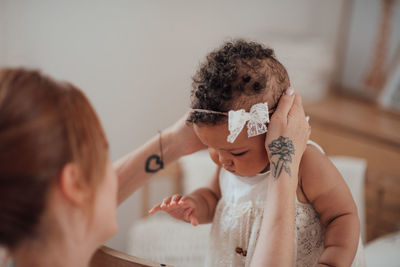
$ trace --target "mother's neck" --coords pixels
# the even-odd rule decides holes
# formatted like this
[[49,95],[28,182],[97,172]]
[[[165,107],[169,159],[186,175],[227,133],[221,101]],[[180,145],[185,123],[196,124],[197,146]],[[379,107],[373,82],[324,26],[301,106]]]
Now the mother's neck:
[[49,204],[41,222],[41,226],[34,238],[28,239],[20,244],[13,254],[13,259],[18,267],[38,266],[45,267],[87,267],[92,256],[99,244],[90,235],[87,223],[87,215],[82,211],[70,205],[58,197],[57,194],[52,194],[48,202]]
[[29,244],[26,243],[19,247],[17,251],[13,255],[16,266],[21,267],[41,266],[42,267],[64,267],[70,266],[83,267],[87,267],[89,263],[91,253],[87,253],[85,249],[78,244],[68,243],[55,243],[55,242],[44,244],[36,243],[30,240]]

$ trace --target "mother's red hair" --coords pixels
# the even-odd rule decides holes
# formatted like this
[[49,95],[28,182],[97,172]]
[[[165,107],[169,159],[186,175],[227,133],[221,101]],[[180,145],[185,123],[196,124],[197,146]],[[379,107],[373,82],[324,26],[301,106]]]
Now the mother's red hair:
[[81,169],[83,178],[89,183],[96,185],[104,176],[105,167],[108,156],[108,146],[105,135],[98,118],[85,95],[77,88],[71,84],[56,81],[42,74],[37,70],[17,69],[0,69],[0,244],[12,250],[23,240],[34,236],[37,231],[41,216],[45,210],[48,193],[52,185],[57,182],[60,173],[65,165],[70,162],[76,162]]

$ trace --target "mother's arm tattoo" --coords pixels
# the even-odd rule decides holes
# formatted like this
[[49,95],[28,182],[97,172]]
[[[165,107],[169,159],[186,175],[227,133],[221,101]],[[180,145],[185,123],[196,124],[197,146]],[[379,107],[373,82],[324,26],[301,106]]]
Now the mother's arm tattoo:
[[163,154],[162,141],[161,131],[159,131],[159,140],[160,156],[156,154],[154,154],[148,157],[145,163],[145,171],[148,173],[155,173],[164,168]]
[[295,148],[294,150],[293,142],[287,137],[280,136],[269,144],[268,147],[270,151],[270,160],[272,167],[272,175],[277,180],[284,169],[290,176],[292,172],[287,164],[292,162],[292,157],[295,153]]
[[155,173],[164,168],[164,163],[162,159],[159,155],[155,155],[155,154],[148,157],[145,163],[145,171],[148,173]]

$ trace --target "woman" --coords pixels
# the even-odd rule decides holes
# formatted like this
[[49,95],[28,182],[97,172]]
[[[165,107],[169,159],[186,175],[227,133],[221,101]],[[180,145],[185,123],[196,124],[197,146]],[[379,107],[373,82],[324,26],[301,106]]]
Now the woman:
[[[183,118],[137,150],[124,157],[112,166],[108,154],[108,145],[103,129],[90,103],[81,91],[69,83],[58,82],[36,71],[20,69],[2,69],[0,73],[0,245],[7,249],[18,267],[31,266],[87,266],[96,249],[117,231],[116,216],[116,207],[133,192],[163,164],[167,164],[183,156],[199,150],[203,147]],[[291,265],[293,249],[294,204],[294,190],[297,179],[286,175],[275,181],[271,188],[273,192],[266,203],[274,202],[277,206],[286,206],[286,212],[276,212],[275,216],[264,219],[263,227],[274,228],[277,235],[268,240],[259,240],[256,251],[257,259],[253,266]],[[304,119],[304,114],[297,96],[283,96],[275,117],[271,118],[270,131],[267,142],[281,135],[292,137],[297,152],[292,167],[297,168],[308,137],[307,124]],[[287,202],[277,201],[277,194],[287,194]],[[160,140],[163,148],[162,156],[160,150]],[[299,131],[305,133],[299,138]]]

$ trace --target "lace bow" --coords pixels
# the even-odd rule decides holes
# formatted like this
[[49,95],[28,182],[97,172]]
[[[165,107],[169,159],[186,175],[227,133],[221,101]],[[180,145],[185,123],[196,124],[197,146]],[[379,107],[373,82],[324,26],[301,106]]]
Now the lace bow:
[[228,116],[228,126],[230,134],[227,138],[227,142],[233,143],[244,127],[247,121],[248,137],[251,137],[262,134],[267,132],[267,128],[266,123],[269,123],[268,103],[259,103],[252,106],[249,113],[243,109],[237,110],[233,110],[229,111]]

